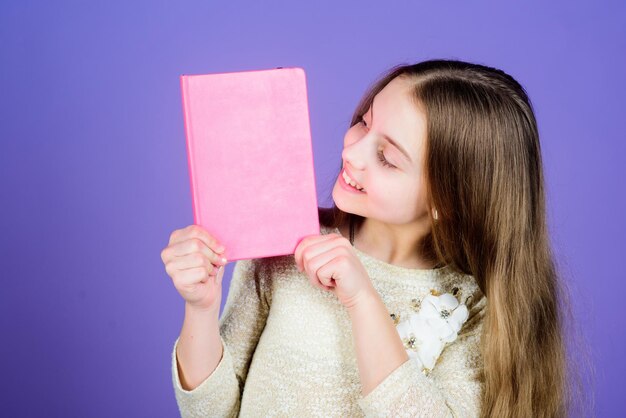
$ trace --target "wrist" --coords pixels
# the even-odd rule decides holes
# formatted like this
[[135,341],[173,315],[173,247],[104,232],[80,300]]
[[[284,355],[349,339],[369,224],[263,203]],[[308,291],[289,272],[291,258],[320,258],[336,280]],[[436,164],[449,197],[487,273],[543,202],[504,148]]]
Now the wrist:
[[358,315],[362,312],[372,312],[372,308],[382,303],[379,295],[373,287],[363,291],[346,307],[350,316],[353,318]]
[[205,308],[191,305],[189,303],[185,303],[185,316],[193,318],[206,318],[213,319],[219,317],[220,304],[218,302],[216,305],[209,308]]

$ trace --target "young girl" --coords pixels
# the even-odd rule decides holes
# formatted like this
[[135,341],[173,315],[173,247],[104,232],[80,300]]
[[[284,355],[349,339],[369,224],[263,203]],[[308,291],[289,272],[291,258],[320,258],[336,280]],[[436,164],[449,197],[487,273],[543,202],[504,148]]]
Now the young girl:
[[546,225],[544,183],[537,126],[530,102],[521,85],[501,70],[460,61],[436,60],[394,67],[367,92],[357,108],[344,139],[341,168],[332,192],[335,207],[319,210],[322,234],[302,238],[293,255],[236,261],[223,315],[218,321],[225,248],[196,224],[174,232],[161,255],[167,271],[186,302],[184,323],[172,353],[172,377],[181,416],[355,417],[359,416],[424,417],[547,417],[566,416],[569,398],[565,349],[559,300],[563,297],[551,251]]

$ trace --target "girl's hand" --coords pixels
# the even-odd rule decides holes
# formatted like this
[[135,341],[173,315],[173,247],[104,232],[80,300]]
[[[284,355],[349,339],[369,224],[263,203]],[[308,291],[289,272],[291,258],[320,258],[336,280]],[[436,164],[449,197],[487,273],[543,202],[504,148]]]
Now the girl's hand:
[[303,238],[298,244],[294,253],[295,261],[299,271],[305,271],[312,284],[324,290],[331,290],[346,308],[351,308],[370,292],[374,291],[370,278],[349,241],[341,235],[335,233],[324,235],[313,235]]
[[167,273],[171,278],[177,290],[185,300],[188,306],[205,311],[219,311],[222,292],[221,283],[224,272],[224,265],[228,262],[223,260],[221,255],[226,249],[200,225],[191,224],[185,228],[173,231],[170,237],[168,246],[162,250],[161,257]]

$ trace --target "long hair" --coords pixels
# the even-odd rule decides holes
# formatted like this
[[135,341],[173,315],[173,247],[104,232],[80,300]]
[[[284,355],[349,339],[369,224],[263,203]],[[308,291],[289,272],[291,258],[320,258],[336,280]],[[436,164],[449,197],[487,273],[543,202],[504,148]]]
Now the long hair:
[[[557,270],[550,244],[547,226],[543,168],[537,125],[531,103],[524,89],[513,77],[495,68],[454,60],[431,60],[415,64],[394,66],[368,89],[354,112],[350,126],[354,125],[367,110],[376,95],[394,78],[402,77],[412,82],[410,93],[414,103],[426,113],[427,133],[424,173],[429,204],[439,212],[436,220],[431,217],[431,230],[423,242],[423,250],[430,250],[434,259],[459,272],[473,275],[487,300],[487,306],[481,341],[483,364],[484,391],[481,400],[481,417],[563,417],[574,404],[582,399],[581,381],[570,379],[577,376],[572,359],[568,359],[565,327],[572,317],[566,289]],[[365,218],[344,212],[334,206],[319,209],[320,223],[335,228],[351,218],[359,226]]]

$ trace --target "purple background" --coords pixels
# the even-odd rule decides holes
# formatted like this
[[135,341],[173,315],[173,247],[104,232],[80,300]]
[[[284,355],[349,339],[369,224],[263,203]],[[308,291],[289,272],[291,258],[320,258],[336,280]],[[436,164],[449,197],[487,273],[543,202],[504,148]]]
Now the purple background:
[[[595,369],[596,413],[600,416],[626,415],[623,394],[625,328],[623,324],[626,273],[620,264],[626,247],[625,196],[626,7],[624,2],[525,2],[517,5],[494,2],[254,2],[41,2],[4,0],[0,6],[0,174],[2,179],[0,225],[0,307],[2,375],[0,409],[2,416],[127,417],[172,417],[178,414],[171,384],[170,353],[183,321],[183,301],[166,274],[159,256],[173,230],[193,223],[178,75],[301,66],[307,73],[319,204],[327,205],[340,161],[342,140],[355,105],[367,86],[391,65],[431,58],[456,58],[497,66],[515,76],[526,88],[535,106],[540,130],[547,181],[550,226],[557,258],[572,290],[576,321],[588,343]],[[225,276],[224,303],[233,265],[229,264]]]

